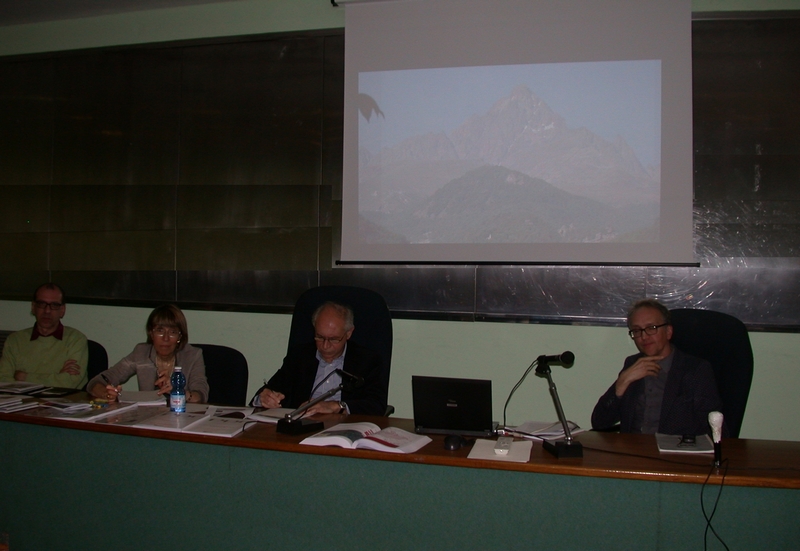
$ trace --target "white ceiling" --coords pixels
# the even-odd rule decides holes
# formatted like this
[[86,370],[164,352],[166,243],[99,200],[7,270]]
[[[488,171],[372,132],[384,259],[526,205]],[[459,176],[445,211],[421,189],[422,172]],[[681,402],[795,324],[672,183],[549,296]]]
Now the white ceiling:
[[58,20],[79,18],[135,11],[213,3],[232,0],[0,0],[0,26],[4,26]]

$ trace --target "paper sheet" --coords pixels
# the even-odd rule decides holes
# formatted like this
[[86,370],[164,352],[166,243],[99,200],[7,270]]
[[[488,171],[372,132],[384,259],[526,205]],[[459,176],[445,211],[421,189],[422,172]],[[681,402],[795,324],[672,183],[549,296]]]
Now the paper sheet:
[[467,458],[474,459],[496,460],[499,461],[510,462],[527,463],[530,459],[530,453],[532,449],[533,442],[529,440],[517,441],[513,442],[507,455],[499,455],[494,452],[495,440],[477,439],[476,440]]

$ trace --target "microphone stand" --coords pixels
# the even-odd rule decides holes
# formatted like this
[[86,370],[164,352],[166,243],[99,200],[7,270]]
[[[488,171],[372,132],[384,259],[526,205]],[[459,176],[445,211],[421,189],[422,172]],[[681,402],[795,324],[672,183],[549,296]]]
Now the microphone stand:
[[559,419],[563,427],[565,436],[563,440],[548,441],[543,439],[543,448],[558,458],[567,457],[583,457],[582,443],[573,440],[557,391],[556,386],[551,377],[551,371],[547,357],[542,355],[537,360],[536,376],[547,378],[550,393]]
[[289,413],[282,419],[278,421],[276,429],[278,433],[294,435],[303,434],[324,429],[324,422],[305,418],[299,418],[304,414],[307,409],[333,395],[340,391],[344,386],[344,381],[337,386],[333,388]]

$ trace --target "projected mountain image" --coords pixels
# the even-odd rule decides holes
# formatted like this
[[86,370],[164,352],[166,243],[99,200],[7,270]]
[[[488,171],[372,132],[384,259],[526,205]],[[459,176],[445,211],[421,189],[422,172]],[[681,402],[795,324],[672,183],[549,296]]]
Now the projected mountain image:
[[389,212],[363,212],[361,229],[365,241],[373,243],[491,243],[650,241],[657,230],[657,219],[651,211],[637,210],[622,218],[616,209],[594,200],[574,195],[558,189],[544,181],[500,166],[485,166],[473,170],[441,187],[433,195]]
[[[565,120],[525,85],[519,85],[484,112],[468,116],[451,130],[425,132],[372,151],[368,142],[359,142],[359,239],[366,243],[549,243],[658,242],[660,184],[658,163],[645,168],[624,138],[606,139],[583,127],[570,128]],[[375,115],[361,125],[391,125],[394,112],[377,101],[382,116]]]

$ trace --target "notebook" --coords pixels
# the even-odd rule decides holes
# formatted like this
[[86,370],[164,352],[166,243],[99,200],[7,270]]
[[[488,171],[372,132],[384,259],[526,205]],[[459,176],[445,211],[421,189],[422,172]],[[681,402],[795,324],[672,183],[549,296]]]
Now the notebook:
[[415,430],[417,433],[454,434],[469,436],[491,436],[495,434],[498,424],[492,420],[492,406],[491,381],[487,380],[418,376],[412,376],[412,394]]

